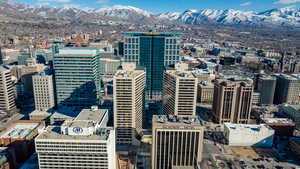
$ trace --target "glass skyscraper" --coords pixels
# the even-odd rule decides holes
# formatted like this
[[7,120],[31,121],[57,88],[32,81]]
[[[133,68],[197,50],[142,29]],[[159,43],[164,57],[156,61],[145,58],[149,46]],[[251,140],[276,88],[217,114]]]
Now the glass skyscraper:
[[78,108],[86,108],[95,105],[99,104],[101,93],[101,83],[99,73],[99,66],[100,56],[98,50],[95,48],[61,48],[54,56],[54,68],[55,74],[56,94],[57,98],[58,106],[70,106]]
[[177,63],[180,59],[180,55],[179,53],[180,49],[179,34],[173,33],[124,33],[124,62],[134,62],[138,65],[142,66],[146,68],[146,78],[147,82],[146,89],[146,98],[149,100],[154,100],[161,99],[161,95],[163,87],[163,81],[164,67],[173,64]]

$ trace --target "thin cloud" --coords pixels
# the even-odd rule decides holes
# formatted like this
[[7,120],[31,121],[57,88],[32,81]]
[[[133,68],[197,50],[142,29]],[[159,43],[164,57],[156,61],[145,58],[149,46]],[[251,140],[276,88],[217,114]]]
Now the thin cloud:
[[70,0],[38,0],[38,2],[50,2],[63,3],[67,3],[72,1]]
[[300,0],[279,0],[277,1],[276,1],[272,4],[290,4],[299,3],[300,1]]
[[249,1],[248,2],[242,3],[241,2],[240,6],[249,6],[253,3]]

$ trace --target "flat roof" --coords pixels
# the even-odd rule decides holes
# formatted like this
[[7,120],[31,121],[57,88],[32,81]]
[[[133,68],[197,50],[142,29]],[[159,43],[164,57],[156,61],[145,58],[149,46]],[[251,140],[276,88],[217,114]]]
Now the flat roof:
[[240,131],[240,132],[244,131],[248,131],[259,132],[261,129],[273,131],[273,129],[267,125],[265,124],[255,125],[257,124],[238,124],[228,123],[224,123],[224,127],[225,126],[231,131]]
[[199,117],[182,117],[170,115],[154,115],[153,118],[153,124],[157,125],[155,126],[164,125],[177,126],[184,127],[199,126],[203,126],[202,122]]
[[114,78],[132,78],[142,75],[140,74],[144,74],[146,72],[143,70],[136,70],[132,71],[126,70],[118,70],[115,74]]
[[51,116],[51,113],[50,113],[46,111],[35,110],[33,111],[28,115],[33,116]]
[[180,34],[178,33],[169,33],[153,32],[127,32],[123,33],[124,35],[137,36],[166,36],[170,37],[175,36],[180,36]]
[[275,123],[290,124],[288,123],[293,124],[293,121],[291,119],[285,118],[262,118],[262,120],[266,123]]
[[53,140],[57,141],[61,140],[63,143],[65,140],[69,140],[73,142],[87,142],[90,140],[96,141],[99,140],[99,141],[103,140],[107,140],[110,133],[111,128],[102,128],[98,129],[96,133],[92,135],[66,135],[61,133],[61,128],[57,126],[50,126],[46,128],[46,130],[36,137],[36,140],[45,140],[43,139],[49,140]]
[[59,49],[59,53],[57,54],[62,55],[97,55],[98,53],[98,49],[96,48],[90,48],[86,47],[88,48],[82,47],[67,47]]
[[83,109],[75,119],[76,120],[81,120],[94,121],[100,119],[104,118],[102,117],[109,111],[106,109],[99,109],[95,107],[94,108],[88,109]]
[[179,78],[197,78],[197,76],[191,71],[186,71],[172,70],[167,70],[167,74],[168,73],[172,75],[174,75]]
[[38,129],[36,128],[40,127],[40,123],[35,122],[37,123],[31,122],[33,123],[16,123],[13,127],[9,128],[1,135],[0,134],[0,138],[26,138],[33,135],[32,134],[33,130]]

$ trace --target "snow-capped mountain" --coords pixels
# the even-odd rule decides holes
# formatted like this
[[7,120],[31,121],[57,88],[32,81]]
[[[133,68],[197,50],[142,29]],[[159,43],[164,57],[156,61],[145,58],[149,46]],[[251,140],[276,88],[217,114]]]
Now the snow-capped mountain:
[[290,26],[300,26],[300,10],[292,7],[284,8],[273,9],[258,13],[251,11],[243,11],[230,9],[226,10],[214,10],[210,9],[200,10],[187,10],[178,17],[177,21],[183,22],[188,24],[192,24],[196,25],[205,23],[206,22],[226,24],[231,24],[254,25],[265,25]]
[[105,20],[109,21],[113,19],[114,20],[124,21],[130,23],[146,24],[161,23],[166,24],[170,23],[174,24],[175,22],[195,25],[206,24],[246,25],[250,26],[289,26],[300,27],[300,10],[294,7],[290,7],[267,10],[262,12],[244,11],[230,9],[226,10],[219,10],[207,9],[201,10],[189,9],[182,13],[174,12],[168,12],[156,15],[145,10],[130,6],[124,6],[118,5],[110,7],[106,7],[97,9],[86,9],[74,6],[59,7],[45,6],[29,6],[7,0],[0,0],[0,20],[35,22],[42,22],[49,21],[53,23],[68,23],[73,22],[90,23],[94,23]]
[[162,19],[177,20],[181,14],[182,13],[176,12],[165,12],[167,13],[162,13],[157,15],[158,17],[158,18]]
[[135,7],[130,6],[126,6],[116,5],[117,6],[107,7],[96,9],[91,11],[94,12],[100,15],[104,16],[115,17],[125,19],[129,19],[129,18],[138,16],[139,17],[152,17],[153,15],[152,13]]

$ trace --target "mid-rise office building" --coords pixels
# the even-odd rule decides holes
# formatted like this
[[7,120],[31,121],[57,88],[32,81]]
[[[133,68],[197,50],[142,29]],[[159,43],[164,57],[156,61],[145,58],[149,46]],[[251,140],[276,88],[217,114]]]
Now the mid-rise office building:
[[192,71],[168,70],[165,73],[164,79],[163,102],[163,110],[165,114],[167,114],[179,116],[196,116],[197,91],[198,79],[195,77]]
[[299,94],[300,96],[300,76],[298,75],[294,75],[278,74],[277,76],[276,74],[277,83],[276,81],[276,86],[274,102],[276,104],[288,103],[289,104],[296,104],[300,103]]
[[0,110],[5,111],[11,111],[16,109],[15,96],[15,90],[13,84],[11,73],[10,69],[4,66],[0,66]]
[[100,60],[101,64],[100,69],[100,75],[104,81],[106,79],[111,79],[117,71],[118,69],[121,65],[121,60],[117,59],[107,58],[101,58]]
[[145,86],[146,82],[146,74],[143,69],[139,70],[135,69],[135,66],[131,67],[123,65],[123,70],[120,70],[115,74],[113,82],[114,89],[113,93],[114,99],[113,97],[114,107],[114,126],[116,129],[117,135],[116,139],[118,144],[135,144],[135,140],[137,132],[139,132],[142,128],[142,121],[144,109]]
[[53,81],[53,77],[52,75],[48,75],[44,72],[37,75],[35,75],[32,77],[33,83],[33,88],[35,105],[35,109],[38,110],[42,111],[46,111],[54,107],[55,106],[54,87]]
[[89,107],[93,105],[99,104],[101,97],[101,83],[99,73],[99,57],[98,49],[94,48],[61,48],[54,56],[54,64],[55,78],[56,90],[57,102],[58,106],[69,106],[76,107],[79,109]]
[[218,79],[215,81],[214,90],[213,113],[214,118],[216,122],[221,123],[229,122],[232,123],[247,123],[250,119],[250,114],[252,105],[253,85],[252,80],[248,79],[243,80],[227,79]]
[[276,85],[276,78],[272,76],[263,75],[258,78],[257,87],[257,92],[261,93],[260,94],[260,102],[261,104],[266,105],[273,104],[275,91]]
[[198,93],[197,98],[198,102],[202,103],[203,104],[212,104],[213,102],[214,91],[214,87],[213,83],[208,82],[208,83],[206,82],[202,82],[204,83],[199,83],[198,86]]
[[35,140],[36,151],[38,155],[39,168],[42,169],[70,168],[95,169],[116,169],[116,161],[115,136],[115,130],[106,126],[108,119],[108,110],[103,109],[99,109],[95,106],[90,109],[83,109],[77,117],[73,120],[65,121],[61,127],[56,127],[50,126],[38,136]]
[[152,169],[161,169],[180,168],[195,168],[200,163],[202,159],[203,137],[204,129],[200,121],[197,117],[184,117],[186,118],[181,117],[161,115],[153,116],[152,137]]
[[154,100],[160,100],[163,88],[164,67],[173,64],[177,63],[180,59],[180,49],[179,34],[171,33],[155,33],[152,32],[148,33],[124,33],[124,56],[125,62],[133,62],[140,66],[142,66],[146,68],[147,79],[146,92],[147,99]]

